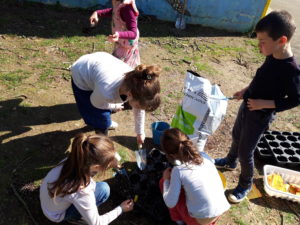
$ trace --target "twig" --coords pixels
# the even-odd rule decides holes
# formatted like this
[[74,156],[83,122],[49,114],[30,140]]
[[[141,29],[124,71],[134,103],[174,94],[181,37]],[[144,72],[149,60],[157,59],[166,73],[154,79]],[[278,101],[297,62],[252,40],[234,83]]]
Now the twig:
[[92,46],[92,52],[96,51],[95,50],[95,43],[93,41]]
[[61,70],[70,71],[70,68],[64,68],[54,67],[50,67],[53,69]]
[[201,50],[198,45],[195,39],[194,41],[194,45],[195,45],[197,50],[201,52]]
[[12,171],[12,175],[14,175],[14,174],[17,170],[19,168],[28,160],[32,158],[30,157],[32,156],[28,157],[23,160],[19,163],[18,164]]
[[191,62],[184,59],[182,59],[183,62],[189,65],[191,64]]
[[23,48],[22,49],[34,51],[40,51],[37,49],[33,49],[25,47]]
[[38,224],[31,213],[26,203],[18,193],[13,184],[10,184],[10,186],[13,191],[13,192],[19,201],[21,202],[25,209],[32,221],[33,221],[34,225],[38,225]]

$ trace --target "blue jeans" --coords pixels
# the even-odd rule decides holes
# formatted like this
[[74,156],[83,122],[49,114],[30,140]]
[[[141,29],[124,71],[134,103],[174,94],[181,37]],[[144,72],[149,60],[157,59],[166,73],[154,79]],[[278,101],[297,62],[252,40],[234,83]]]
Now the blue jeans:
[[102,133],[106,133],[106,132],[109,126],[110,128],[111,122],[111,110],[100,109],[95,107],[91,104],[90,97],[92,93],[92,91],[88,91],[82,90],[76,86],[72,79],[72,86],[73,92],[76,102],[78,109],[82,117],[86,124],[91,126],[96,129],[100,130]]
[[250,188],[253,182],[254,166],[254,151],[259,140],[261,136],[268,127],[274,118],[274,111],[263,110],[249,111],[244,101],[240,107],[234,126],[232,132],[232,142],[230,150],[227,156],[228,162],[230,164],[237,161],[239,159],[241,167],[241,173],[239,179],[239,185],[245,188]]
[[[109,185],[105,182],[96,182],[96,186],[95,193],[96,203],[97,207],[98,207],[107,200],[110,194],[110,189]],[[80,214],[73,204],[66,210],[66,212],[64,220],[77,220],[81,219],[82,216]]]

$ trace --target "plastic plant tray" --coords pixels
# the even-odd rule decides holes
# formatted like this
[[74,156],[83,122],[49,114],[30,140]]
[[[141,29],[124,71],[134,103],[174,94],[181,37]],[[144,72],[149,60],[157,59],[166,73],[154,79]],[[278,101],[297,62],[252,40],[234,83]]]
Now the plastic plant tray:
[[293,167],[297,167],[300,166],[300,133],[296,132],[288,132],[270,131],[266,131],[263,136],[265,139],[271,152],[274,156],[275,160],[276,161],[278,165],[283,166],[288,165]]
[[268,146],[268,143],[266,142],[264,137],[262,135],[262,137],[256,147],[256,151],[260,159],[272,159],[274,157],[271,151]]
[[275,166],[269,165],[265,165],[263,171],[264,169],[264,188],[266,192],[268,195],[293,201],[299,203],[300,203],[300,196],[274,189],[274,188],[269,185],[267,180],[267,176],[271,174],[280,174],[283,179],[285,183],[290,183],[299,184],[300,186],[300,172]]

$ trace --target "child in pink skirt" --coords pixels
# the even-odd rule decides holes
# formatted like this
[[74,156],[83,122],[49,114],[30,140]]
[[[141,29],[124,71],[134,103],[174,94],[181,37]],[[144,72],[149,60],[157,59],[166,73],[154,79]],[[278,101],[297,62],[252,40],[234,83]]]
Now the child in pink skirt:
[[99,21],[99,17],[112,17],[112,35],[109,35],[108,40],[115,43],[113,53],[114,56],[120,59],[126,63],[133,68],[140,64],[140,57],[138,47],[139,31],[137,27],[137,18],[139,14],[134,0],[112,0],[112,8],[102,9],[104,10],[98,10],[93,13],[90,18],[90,25],[95,26]]

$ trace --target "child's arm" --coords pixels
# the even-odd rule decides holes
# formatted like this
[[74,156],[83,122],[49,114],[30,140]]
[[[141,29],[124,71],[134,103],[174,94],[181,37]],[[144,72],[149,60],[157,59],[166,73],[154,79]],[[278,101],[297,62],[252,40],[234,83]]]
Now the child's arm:
[[86,222],[90,225],[107,225],[117,218],[122,212],[122,205],[118,206],[109,212],[102,215],[99,215],[97,207],[95,203],[95,197],[93,192],[89,193],[83,192],[83,191],[79,193],[75,195],[75,196],[71,201],[72,203],[79,212]]
[[265,109],[273,109],[277,106],[275,106],[275,101],[273,100],[255,99],[251,99],[249,98],[247,102],[247,106],[250,111]]
[[296,73],[293,77],[292,75],[290,80],[289,78],[284,84],[281,85],[285,85],[286,92],[287,92],[285,97],[273,100],[255,99],[248,99],[247,105],[250,111],[264,109],[275,109],[277,113],[278,112],[290,109],[299,105],[300,105],[300,75]]
[[233,97],[238,100],[244,99],[243,98],[244,94],[248,88],[248,86],[239,91],[233,94]]
[[118,37],[118,38],[123,39],[127,39],[132,40],[136,38],[137,36],[137,24],[136,13],[133,8],[132,5],[127,5],[120,10],[120,14],[123,21],[125,21],[126,25],[127,31],[119,31],[114,34],[119,36]]
[[90,23],[93,27],[94,26],[99,23],[99,17],[111,17],[112,15],[112,8],[108,8],[106,9],[94,11],[90,18]]
[[175,207],[178,201],[181,190],[181,186],[180,175],[179,171],[175,166],[172,170],[171,174],[171,178],[169,181],[168,179],[164,180],[163,189],[163,198],[166,205],[170,208],[171,208]]
[[132,109],[134,117],[135,123],[135,131],[137,135],[137,143],[140,144],[144,143],[145,135],[144,129],[145,117],[145,110],[137,109],[133,107]]

